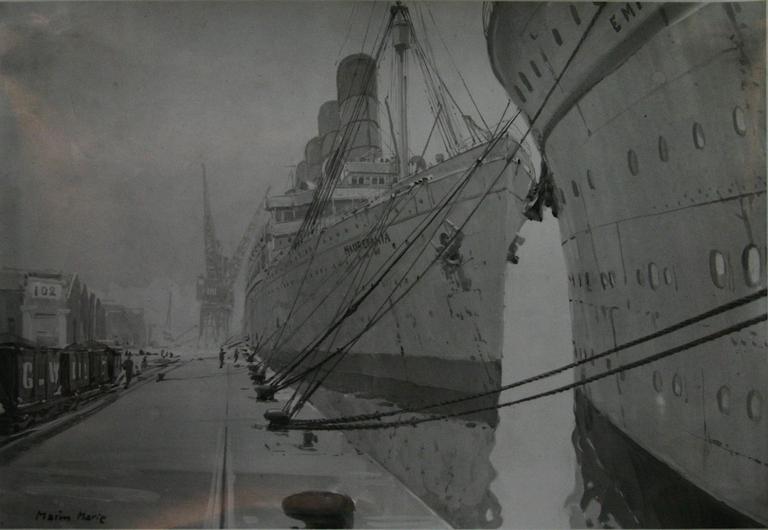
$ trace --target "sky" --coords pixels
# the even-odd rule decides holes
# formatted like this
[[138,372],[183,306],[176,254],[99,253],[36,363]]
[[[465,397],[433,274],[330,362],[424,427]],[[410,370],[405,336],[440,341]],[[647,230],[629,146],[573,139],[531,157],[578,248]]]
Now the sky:
[[[49,2],[0,3],[0,266],[58,269],[79,274],[100,296],[146,309],[149,321],[163,325],[170,291],[173,295],[173,323],[177,333],[196,322],[195,280],[203,270],[201,163],[206,165],[216,230],[226,252],[232,254],[268,185],[274,192],[288,188],[290,166],[302,160],[305,143],[317,133],[317,110],[324,101],[336,98],[335,69],[343,55],[371,50],[374,37],[385,21],[389,4],[385,2]],[[480,122],[456,72],[460,70],[487,122],[496,123],[508,101],[491,71],[483,38],[481,2],[419,3],[441,73],[464,110]],[[423,145],[432,120],[419,102],[423,90],[414,70],[409,84],[415,109],[409,125],[414,147]],[[385,96],[389,85],[386,58],[380,74],[379,93]],[[434,144],[428,156],[440,149]]]

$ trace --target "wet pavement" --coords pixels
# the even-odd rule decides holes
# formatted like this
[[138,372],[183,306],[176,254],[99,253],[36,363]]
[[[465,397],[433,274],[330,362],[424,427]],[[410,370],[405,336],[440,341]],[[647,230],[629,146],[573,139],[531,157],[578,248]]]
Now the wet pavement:
[[[356,501],[355,527],[435,528],[448,526],[435,513],[379,465],[353,448],[340,433],[271,432],[264,429],[263,412],[276,405],[257,402],[245,365],[219,368],[217,359],[192,359],[168,374],[165,381],[143,385],[64,432],[38,444],[0,469],[0,527],[207,527],[302,527],[304,523],[285,517],[280,506],[284,497],[305,490],[328,490],[348,494]],[[309,406],[302,413],[302,417],[320,416]]]

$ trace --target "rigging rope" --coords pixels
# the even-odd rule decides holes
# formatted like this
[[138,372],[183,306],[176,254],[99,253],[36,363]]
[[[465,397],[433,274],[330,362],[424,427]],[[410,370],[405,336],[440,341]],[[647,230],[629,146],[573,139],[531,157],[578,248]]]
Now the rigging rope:
[[[354,304],[350,303],[341,318],[335,322],[317,339],[311,342],[305,349],[302,360],[319,346],[330,334],[338,326],[354,312],[352,308]],[[407,194],[399,196],[395,195],[391,197],[391,201],[385,215],[380,216],[369,234],[374,234],[378,231],[380,235],[389,225],[387,220],[391,211],[395,211],[394,203],[394,199],[398,197],[406,198]],[[370,246],[367,250],[365,256],[371,257],[375,247]],[[277,378],[273,378],[272,382],[278,383],[283,379],[282,375]],[[289,369],[290,371],[299,364],[295,362]],[[411,187],[408,191],[412,191],[416,187]],[[373,235],[369,237],[379,237]]]
[[[394,200],[399,199],[398,203],[403,200],[405,195],[398,196],[393,194],[390,198],[383,213],[377,220],[369,231],[366,237],[376,239],[390,225],[387,221],[391,212],[395,210],[396,204]],[[319,346],[329,334],[323,333],[321,337],[310,342],[297,356],[298,360],[292,362],[286,367],[288,372],[294,368]],[[363,259],[370,260],[373,255],[375,250],[373,246],[358,249],[358,255],[359,259],[354,266],[359,267]],[[271,382],[282,380],[283,374],[279,372],[269,381]],[[326,304],[325,298],[316,306],[315,311]],[[346,279],[346,274],[341,277],[342,281]],[[334,288],[338,287],[342,283],[340,282]]]
[[320,423],[342,423],[382,418],[405,413],[413,413],[461,403],[494,395],[554,376],[625,350],[665,336],[695,324],[753,302],[765,297],[768,293],[766,289],[761,290],[717,307],[659,330],[601,352],[561,366],[499,387],[489,391],[420,406],[392,411],[318,420],[297,420],[295,421],[309,424]]
[[683,344],[597,374],[583,378],[577,381],[511,401],[490,406],[477,408],[427,417],[376,423],[357,423],[349,424],[335,423],[327,425],[319,424],[291,423],[284,427],[290,430],[374,430],[404,426],[415,426],[420,424],[497,410],[521,404],[575,389],[625,371],[631,370],[660,360],[739,331],[746,328],[768,320],[768,312]]
[[[460,70],[459,70],[449,49],[439,30],[439,27],[435,19],[431,9],[427,3],[426,8],[430,18],[432,21],[438,36],[447,53],[451,63],[458,75],[478,115],[485,127],[486,132],[491,130],[479,108],[467,84],[465,79]],[[421,12],[420,15],[423,19],[423,15]]]
[[[498,136],[486,146],[485,151],[472,165],[467,171],[465,175],[455,188],[442,199],[443,203],[423,222],[423,226],[413,238],[406,238],[401,245],[405,244],[405,248],[394,256],[392,262],[388,264],[383,273],[373,282],[363,295],[348,311],[343,318],[345,319],[357,310],[359,306],[383,280],[416,241],[434,221],[441,212],[451,205],[453,199],[468,183],[471,177],[480,166],[484,159],[504,136],[506,131],[514,120],[510,120],[501,130]],[[365,328],[343,347],[330,355],[324,360],[319,363],[308,368],[296,377],[300,378],[317,369],[330,360],[342,353],[343,348],[351,346],[395,305],[391,304],[388,309],[379,315],[376,319],[372,319]],[[294,378],[287,382],[283,382],[279,389],[294,383],[298,380]],[[398,299],[396,303],[416,285],[415,281]],[[425,245],[414,260],[414,264],[428,247]],[[428,264],[427,269],[443,255],[439,254]],[[442,220],[435,227],[432,237],[442,225]],[[458,232],[456,232],[450,238],[446,247],[452,242]],[[499,175],[503,174],[510,163],[506,163]],[[403,276],[394,289],[396,289],[402,284]],[[338,321],[333,327],[340,325],[342,321]],[[491,187],[499,180],[497,176]],[[481,201],[488,193],[481,198]],[[469,220],[469,216],[465,222]]]
[[[582,46],[587,36],[591,31],[605,5],[599,5],[592,18],[552,86],[548,91],[530,122],[525,134],[507,160],[502,169],[483,194],[457,230],[450,237],[449,244],[454,240],[477,210],[513,161],[522,144],[545,107],[571,63]],[[370,321],[363,331],[337,351],[327,356],[326,359],[308,368],[295,377],[278,385],[278,389],[291,385],[315,370],[320,368],[331,359],[345,353],[344,348],[352,345],[395,305],[391,303],[386,310]],[[380,284],[384,277],[404,255],[406,251],[402,251],[393,261],[384,274],[371,284],[364,297],[348,309],[342,320],[334,324],[331,329],[335,329],[350,315],[356,311],[362,301]],[[430,222],[435,218],[437,214],[448,205],[450,201],[466,184],[469,178],[479,166],[484,157],[480,157],[472,166],[467,175],[450,195],[444,205],[431,216]],[[397,298],[396,304],[412,289],[423,275],[417,276],[417,281],[412,283],[401,296]],[[488,144],[485,155],[491,150],[500,139],[500,135]],[[440,253],[428,265],[424,272],[440,258]],[[502,129],[504,134],[514,121],[512,120]],[[423,252],[423,248],[414,262],[415,263]],[[420,237],[428,224],[419,233]]]

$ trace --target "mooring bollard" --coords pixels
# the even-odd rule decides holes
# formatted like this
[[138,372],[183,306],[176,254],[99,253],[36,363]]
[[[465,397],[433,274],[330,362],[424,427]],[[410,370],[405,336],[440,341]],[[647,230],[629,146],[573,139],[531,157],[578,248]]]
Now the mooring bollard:
[[266,380],[266,366],[262,364],[249,367],[250,372],[250,376],[253,382],[257,384],[264,384]]
[[274,400],[274,395],[276,391],[275,387],[271,385],[265,385],[261,384],[255,386],[257,396],[257,400],[262,401],[270,401]]
[[289,424],[290,420],[290,416],[282,410],[278,409],[269,409],[264,413],[264,417],[269,423],[267,427],[268,430],[280,430]]
[[286,497],[282,502],[282,509],[287,516],[304,522],[307,528],[317,529],[338,528],[353,528],[355,506],[351,498],[346,495],[325,491],[306,491]]

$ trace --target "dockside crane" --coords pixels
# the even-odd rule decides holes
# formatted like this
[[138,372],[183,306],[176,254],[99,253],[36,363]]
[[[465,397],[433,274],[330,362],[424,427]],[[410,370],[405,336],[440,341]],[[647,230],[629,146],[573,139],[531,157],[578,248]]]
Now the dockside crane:
[[260,222],[264,200],[255,211],[232,257],[228,258],[223,254],[221,245],[216,236],[210,205],[205,165],[202,163],[204,224],[205,274],[198,277],[197,288],[197,298],[200,303],[200,318],[198,328],[198,349],[218,348],[228,338],[234,303],[234,285],[239,273],[244,257],[249,249]]

